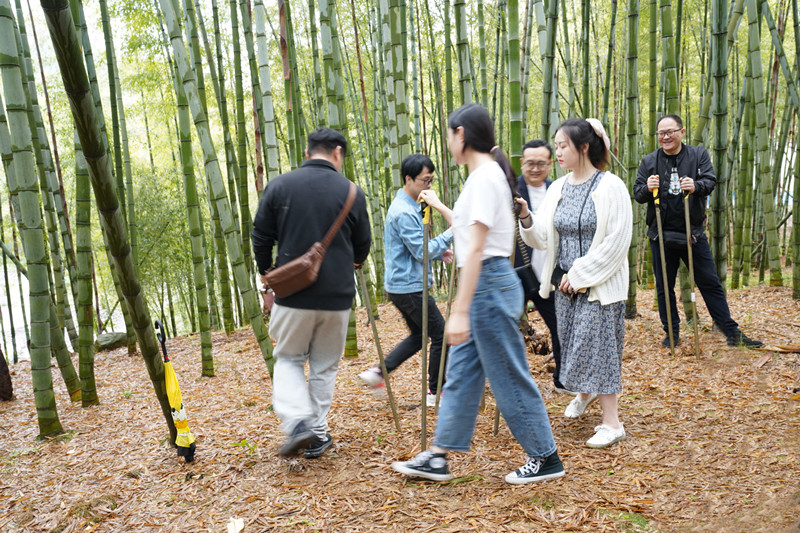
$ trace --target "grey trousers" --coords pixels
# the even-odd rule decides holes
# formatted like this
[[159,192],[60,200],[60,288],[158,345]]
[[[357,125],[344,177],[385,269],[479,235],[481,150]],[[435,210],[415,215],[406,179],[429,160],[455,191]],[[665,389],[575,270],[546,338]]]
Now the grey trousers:
[[[328,428],[327,417],[332,402],[338,365],[344,349],[350,310],[332,311],[289,308],[275,304],[272,309],[269,330],[272,337],[276,340],[273,385],[273,409],[282,422],[282,431],[288,435],[302,419],[318,437],[324,437]],[[308,380],[305,375],[305,363],[309,363]]]

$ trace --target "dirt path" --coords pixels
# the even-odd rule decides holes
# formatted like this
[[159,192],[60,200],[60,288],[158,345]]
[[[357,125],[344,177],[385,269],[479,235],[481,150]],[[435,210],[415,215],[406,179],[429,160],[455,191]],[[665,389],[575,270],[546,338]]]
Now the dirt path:
[[[70,404],[58,373],[54,372],[59,413],[68,435],[40,443],[27,362],[11,367],[17,401],[0,403],[0,531],[181,531],[224,531],[230,517],[243,518],[246,532],[281,531],[488,531],[674,531],[797,532],[800,520],[799,400],[791,395],[798,376],[798,354],[776,353],[759,368],[754,363],[767,352],[729,348],[722,337],[703,328],[703,357],[692,357],[690,335],[685,335],[681,354],[673,359],[662,346],[651,290],[639,296],[639,318],[627,322],[621,415],[630,438],[608,450],[590,450],[583,444],[600,422],[600,410],[594,405],[576,422],[561,416],[570,397],[554,393],[542,356],[530,355],[532,371],[546,401],[567,476],[560,480],[525,486],[507,486],[502,477],[525,461],[522,452],[502,423],[498,436],[492,436],[494,404],[490,394],[479,418],[471,453],[451,454],[454,480],[446,484],[406,481],[388,467],[391,461],[410,457],[419,450],[420,385],[418,358],[412,359],[392,376],[404,433],[397,435],[388,406],[361,387],[356,375],[378,360],[363,309],[359,313],[360,358],[342,361],[329,425],[337,445],[319,460],[282,461],[274,454],[282,437],[270,407],[272,386],[250,329],[214,335],[216,378],[200,378],[199,336],[168,341],[168,349],[179,375],[192,430],[198,441],[197,462],[183,465],[165,442],[166,430],[142,362],[118,351],[96,355],[96,375],[102,405],[87,410]],[[729,293],[733,314],[747,334],[773,345],[800,344],[800,303],[791,300],[791,289],[759,287]],[[404,325],[391,305],[380,307],[382,342],[385,352],[405,335]],[[700,303],[701,324],[711,323]],[[540,320],[533,321],[537,331],[547,331]]]

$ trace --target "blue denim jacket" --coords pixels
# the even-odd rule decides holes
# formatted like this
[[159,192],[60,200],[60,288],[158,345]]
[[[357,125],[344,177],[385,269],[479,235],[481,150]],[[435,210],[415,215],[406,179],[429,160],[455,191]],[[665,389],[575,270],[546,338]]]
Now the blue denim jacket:
[[[399,189],[387,213],[384,234],[385,256],[385,277],[384,288],[388,293],[405,294],[422,291],[423,229],[420,205],[404,191]],[[428,248],[430,260],[440,259],[443,252],[449,248],[454,236],[450,229],[430,240]]]

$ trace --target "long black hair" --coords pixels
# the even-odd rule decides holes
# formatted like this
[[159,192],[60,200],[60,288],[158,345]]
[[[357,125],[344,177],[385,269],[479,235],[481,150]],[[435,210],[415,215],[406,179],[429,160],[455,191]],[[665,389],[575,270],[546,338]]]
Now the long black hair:
[[588,157],[593,166],[602,171],[605,169],[609,161],[609,152],[602,137],[597,134],[591,124],[586,120],[582,118],[570,118],[561,123],[555,132],[562,131],[571,141],[575,148],[580,151],[584,145],[589,145]]
[[518,196],[518,184],[516,176],[507,157],[501,149],[495,145],[495,135],[494,124],[488,111],[479,104],[474,103],[465,105],[452,112],[448,121],[448,127],[455,132],[459,127],[463,127],[464,147],[469,147],[477,152],[491,154],[504,172],[513,197]]

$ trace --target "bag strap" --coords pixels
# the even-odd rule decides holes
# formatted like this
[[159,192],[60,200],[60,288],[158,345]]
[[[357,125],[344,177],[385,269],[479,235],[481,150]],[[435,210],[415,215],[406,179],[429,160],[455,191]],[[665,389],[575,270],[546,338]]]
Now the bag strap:
[[357,190],[357,186],[352,182],[350,182],[349,192],[345,203],[337,218],[332,225],[321,243],[323,250],[326,250],[333,238],[339,230],[345,219],[351,209],[354,202]]
[[520,217],[516,216],[516,222],[515,226],[516,240],[522,255],[523,263],[524,266],[530,266],[530,258],[527,249],[527,245],[523,241],[519,229],[519,218]]
[[578,233],[579,249],[580,257],[583,257],[582,243],[582,239],[581,220],[583,211],[588,198],[592,191],[594,184],[598,177],[602,173],[598,170],[596,170],[593,176],[590,184],[582,203],[581,208],[578,219]]

